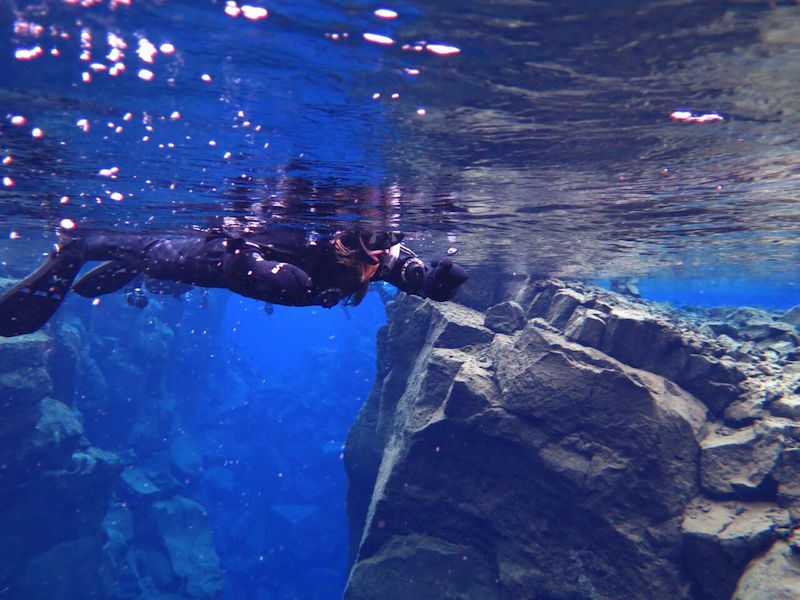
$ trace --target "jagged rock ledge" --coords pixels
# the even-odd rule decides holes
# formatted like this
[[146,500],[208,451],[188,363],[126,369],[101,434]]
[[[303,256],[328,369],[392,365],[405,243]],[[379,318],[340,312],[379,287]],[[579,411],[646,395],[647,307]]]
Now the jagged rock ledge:
[[485,310],[402,297],[390,305],[388,325],[380,332],[377,382],[350,433],[345,450],[351,532],[351,569],[345,599],[395,599],[592,598],[669,599],[788,598],[800,588],[800,421],[800,340],[797,308],[782,315],[747,308],[684,312],[625,297],[587,285],[525,280],[505,289],[504,297]]

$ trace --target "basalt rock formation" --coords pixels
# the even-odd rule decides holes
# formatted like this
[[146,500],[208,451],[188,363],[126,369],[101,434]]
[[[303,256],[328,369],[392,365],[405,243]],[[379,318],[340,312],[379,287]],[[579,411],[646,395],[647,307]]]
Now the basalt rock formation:
[[780,315],[752,309],[677,311],[589,286],[547,280],[521,281],[466,298],[473,308],[403,297],[390,305],[389,322],[379,336],[378,378],[351,431],[345,449],[351,534],[351,568],[345,599],[431,599],[718,599],[787,598],[800,587],[799,527],[800,515],[800,337],[796,310]]

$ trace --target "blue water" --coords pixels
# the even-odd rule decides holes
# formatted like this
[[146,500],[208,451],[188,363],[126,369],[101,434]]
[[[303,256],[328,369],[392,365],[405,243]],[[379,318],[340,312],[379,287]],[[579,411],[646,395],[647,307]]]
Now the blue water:
[[[231,556],[226,594],[232,599],[252,596],[254,588],[262,587],[281,597],[336,597],[345,584],[347,539],[343,498],[345,490],[341,456],[347,431],[370,390],[375,374],[375,334],[385,318],[384,306],[377,294],[370,294],[356,310],[292,309],[276,306],[273,315],[266,315],[260,303],[237,299],[227,303],[222,323],[228,356],[251,361],[256,371],[252,375],[264,377],[263,392],[254,397],[248,393],[245,407],[230,411],[235,417],[214,433],[227,442],[223,456],[233,463],[222,467],[225,472],[207,473],[211,477],[233,477],[227,489],[217,487],[209,509],[222,556]],[[235,404],[244,399],[230,399]]]
[[[232,229],[282,227],[322,231],[355,226],[399,229],[426,260],[453,245],[465,267],[593,280],[635,279],[643,297],[684,305],[751,305],[783,309],[800,303],[799,112],[796,90],[800,8],[794,3],[570,2],[394,2],[397,18],[381,17],[374,2],[264,1],[267,17],[251,20],[223,1],[17,0],[0,7],[0,277],[22,277],[38,265],[60,228],[165,231],[224,226]],[[91,444],[130,455],[163,475],[166,453],[200,466],[193,476],[177,475],[177,491],[205,507],[224,576],[224,598],[335,598],[346,579],[345,483],[340,454],[350,424],[371,388],[375,372],[375,334],[385,319],[382,299],[373,291],[360,307],[344,310],[273,308],[216,291],[205,298],[196,290],[183,299],[153,297],[143,312],[126,305],[124,298],[104,299],[98,307],[70,296],[57,317],[85,331],[74,400]],[[706,123],[676,119],[675,111],[723,117]]]
[[[213,290],[205,297],[193,292],[181,298],[154,298],[143,311],[127,305],[123,296],[105,298],[95,307],[78,298],[68,297],[58,316],[75,325],[76,314],[84,327],[83,374],[78,376],[75,406],[81,410],[86,437],[99,446],[131,457],[161,486],[166,471],[179,480],[171,491],[198,502],[205,508],[224,575],[223,598],[332,598],[340,595],[346,581],[348,537],[345,510],[346,484],[341,454],[348,430],[371,388],[375,375],[375,337],[385,318],[384,300],[372,291],[358,307],[341,309],[275,307],[269,315],[262,303]],[[134,504],[142,500],[118,485],[117,500]],[[91,379],[102,372],[103,390]],[[155,568],[143,566],[142,576]]]

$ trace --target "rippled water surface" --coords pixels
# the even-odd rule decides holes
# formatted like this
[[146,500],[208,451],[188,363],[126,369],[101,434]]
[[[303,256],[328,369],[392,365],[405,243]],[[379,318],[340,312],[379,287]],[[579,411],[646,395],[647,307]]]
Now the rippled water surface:
[[798,276],[798,153],[800,122],[796,84],[800,77],[800,10],[794,2],[481,2],[396,2],[383,8],[372,2],[275,1],[244,6],[222,1],[90,0],[7,1],[2,8],[0,151],[0,231],[9,267],[34,265],[63,221],[80,228],[179,229],[217,224],[325,229],[359,225],[405,230],[425,254],[456,243],[467,266],[498,261],[510,270],[526,269],[577,277],[637,276],[734,277],[791,284]]

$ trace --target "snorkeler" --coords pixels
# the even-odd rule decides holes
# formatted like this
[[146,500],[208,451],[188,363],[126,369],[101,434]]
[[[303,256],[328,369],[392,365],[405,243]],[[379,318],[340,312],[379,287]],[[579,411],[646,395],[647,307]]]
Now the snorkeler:
[[[241,295],[271,303],[292,306],[317,305],[328,308],[341,302],[354,306],[362,300],[371,281],[385,281],[405,292],[440,301],[449,301],[468,278],[466,271],[446,256],[426,264],[401,242],[403,235],[399,233],[346,231],[326,236],[287,230],[273,230],[252,234],[202,233],[162,238],[135,234],[93,233],[82,237],[64,238],[40,268],[0,296],[0,335],[7,337],[34,332],[44,325],[54,313],[70,289],[81,296],[92,298],[120,290],[138,276],[210,288],[225,288]],[[91,261],[104,261],[86,274],[72,284],[84,264]]]

